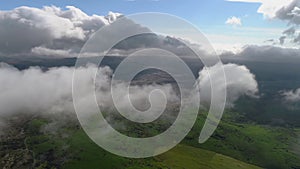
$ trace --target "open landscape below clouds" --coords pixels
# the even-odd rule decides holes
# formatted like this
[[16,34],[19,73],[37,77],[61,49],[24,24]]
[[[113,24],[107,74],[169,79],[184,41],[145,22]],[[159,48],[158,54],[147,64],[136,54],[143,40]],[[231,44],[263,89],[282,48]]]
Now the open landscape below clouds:
[[[178,168],[230,169],[234,168],[253,169],[259,168],[278,169],[300,169],[300,52],[298,48],[270,45],[246,45],[237,52],[224,51],[219,54],[220,62],[214,61],[206,67],[190,48],[192,46],[201,57],[209,60],[215,55],[204,50],[202,46],[185,39],[151,33],[131,37],[121,41],[113,47],[98,66],[95,53],[85,53],[86,64],[79,67],[74,66],[82,47],[99,28],[108,27],[124,15],[110,11],[106,16],[88,14],[73,5],[62,8],[54,6],[34,7],[23,6],[0,12],[0,167],[18,169],[36,168],[43,169],[66,168],[77,168],[134,169],[138,168],[153,169]],[[92,141],[79,122],[75,111],[72,85],[75,68],[82,80],[78,85],[81,92],[79,100],[85,111],[89,112],[90,107],[85,105],[86,99],[94,93],[86,92],[88,87],[93,84],[96,100],[107,122],[120,133],[137,138],[144,138],[154,136],[168,129],[176,119],[179,109],[181,92],[174,78],[166,72],[152,68],[138,73],[130,83],[130,90],[127,94],[126,81],[118,78],[116,83],[111,83],[115,71],[127,55],[146,48],[159,48],[176,54],[189,68],[196,79],[192,88],[187,89],[191,104],[183,110],[187,113],[194,109],[193,97],[200,95],[200,109],[194,126],[184,139],[172,150],[152,158],[134,159],[117,156],[101,148]],[[211,103],[211,78],[217,81],[215,91],[227,90],[225,109],[223,116],[215,132],[205,143],[199,145],[199,136],[206,119],[210,119],[208,107]],[[279,40],[282,46],[289,39],[293,39],[293,44],[297,44],[297,30],[299,23],[299,4],[295,0],[281,8],[276,8],[271,4],[261,1],[260,13],[284,21],[289,20],[292,27],[282,33],[287,36]],[[149,95],[155,89],[162,91],[167,100],[166,109],[158,119],[149,123],[139,123],[130,121],[119,114],[114,101],[125,111],[131,112],[130,100],[137,110],[147,110],[151,105],[150,100],[163,105],[164,101],[159,95]],[[107,35],[118,36],[124,30],[135,32],[152,31],[148,28],[126,19],[122,27],[107,30]],[[159,59],[160,64],[173,64],[173,60],[166,56],[159,56],[154,53],[146,57]],[[233,26],[243,26],[245,17],[239,18],[232,16],[226,24]],[[116,91],[116,100],[112,99],[111,89]],[[224,72],[226,77],[226,83],[220,83]],[[98,71],[96,76],[92,76],[94,71]],[[271,13],[269,9],[279,10]],[[107,38],[105,42],[109,43],[111,39]],[[152,117],[157,114],[147,114]]]
[[[2,110],[19,110],[2,119],[8,120],[0,122],[6,126],[19,126],[15,129],[5,130],[2,144],[5,152],[10,152],[8,157],[4,152],[2,159],[4,165],[9,165],[9,159],[13,161],[19,159],[18,154],[27,155],[29,159],[25,163],[10,165],[20,167],[26,164],[35,166],[73,168],[77,166],[85,165],[88,159],[91,166],[103,165],[107,168],[118,168],[118,165],[124,165],[142,167],[150,166],[160,168],[168,167],[174,168],[185,165],[183,161],[176,165],[172,161],[178,158],[186,158],[190,155],[183,155],[185,151],[195,151],[196,155],[195,160],[201,162],[203,157],[210,153],[214,154],[208,161],[217,168],[218,162],[214,160],[218,155],[212,152],[216,152],[265,168],[294,168],[299,166],[299,159],[297,153],[299,146],[299,121],[300,117],[299,110],[300,106],[286,97],[290,96],[300,85],[300,75],[293,73],[300,71],[296,60],[291,61],[295,64],[279,62],[278,60],[268,61],[266,49],[272,52],[272,47],[249,47],[244,50],[244,53],[248,50],[255,52],[256,58],[252,58],[241,52],[240,56],[227,54],[221,58],[225,64],[225,74],[234,80],[228,83],[232,86],[225,86],[229,91],[228,99],[232,101],[227,108],[220,126],[209,141],[202,145],[196,142],[206,116],[205,109],[201,111],[194,128],[180,146],[166,154],[153,159],[137,160],[129,161],[106,153],[100,149],[95,152],[94,144],[90,142],[78,125],[71,103],[70,93],[71,85],[68,81],[71,77],[72,71],[76,58],[56,59],[46,59],[40,58],[32,59],[14,59],[14,64],[7,58],[2,58],[2,62],[10,63],[13,67],[2,63],[1,72],[13,72],[8,77],[12,80],[15,75],[23,77],[18,79],[27,79],[26,75],[44,78],[31,81],[35,83],[23,81],[17,93],[28,92],[28,96],[21,94],[25,97],[15,97],[10,100],[2,95],[5,102],[10,103],[17,99],[22,102],[15,102],[11,107],[7,103]],[[134,125],[114,116],[115,120],[109,119],[113,126],[123,132],[136,137],[150,136],[167,128],[172,118],[147,125]],[[156,84],[162,86],[175,83],[173,79],[166,73],[156,70],[148,70],[138,74],[132,84],[137,85],[151,85]],[[101,65],[110,67],[113,71],[124,58],[116,56],[106,56]],[[196,77],[203,77],[205,73],[199,73],[204,67],[200,64],[195,64],[194,60],[186,58],[185,62],[189,65]],[[221,161],[227,161],[221,166],[230,168],[235,165],[252,167],[242,163],[237,164],[229,159],[221,157]],[[49,93],[42,94],[44,90],[49,90],[52,74],[55,79],[55,84],[60,87]],[[6,140],[7,134],[13,141],[19,140],[19,146],[13,145],[7,145],[10,141]],[[35,101],[34,92],[46,97],[45,104],[38,95]],[[26,90],[24,84],[35,86],[33,91]],[[17,82],[12,82],[5,88],[8,93],[9,86],[13,89]],[[77,144],[83,144],[84,148],[75,151]],[[112,164],[100,162],[112,160],[116,162]],[[168,110],[172,112],[176,110],[169,107]],[[275,50],[289,50],[287,49],[275,48]],[[190,166],[199,166],[192,162]],[[127,131],[136,130],[135,134]],[[297,92],[292,96],[297,98]],[[242,79],[245,74],[248,78]],[[103,160],[98,161],[96,156]],[[207,153],[204,149],[212,151]],[[45,160],[49,161],[47,163],[41,162]],[[26,101],[29,96],[31,100]],[[276,157],[277,162],[273,163]],[[240,82],[237,78],[242,78]],[[286,58],[291,57],[287,54]],[[47,107],[39,107],[44,105]],[[269,57],[274,58],[274,55]]]

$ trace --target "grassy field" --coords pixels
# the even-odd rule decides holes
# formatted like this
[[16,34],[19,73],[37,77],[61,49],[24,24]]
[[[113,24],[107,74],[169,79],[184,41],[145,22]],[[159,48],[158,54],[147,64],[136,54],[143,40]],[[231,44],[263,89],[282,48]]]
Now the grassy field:
[[236,159],[265,168],[275,169],[279,169],[300,168],[300,156],[295,153],[295,147],[299,146],[299,142],[297,134],[297,130],[290,128],[258,125],[253,123],[241,122],[237,122],[242,119],[237,113],[231,112],[226,112],[223,119],[212,137],[204,144],[199,144],[197,139],[202,128],[205,115],[200,115],[194,127],[184,141],[185,144],[209,150],[230,156]]
[[244,169],[257,169],[260,168],[253,165],[250,165],[235,159],[219,154],[215,153],[211,151],[204,150],[200,148],[197,148],[189,146],[182,145],[178,145],[177,147],[166,153],[162,155],[157,157],[161,162],[163,164],[164,164],[170,168],[175,168],[198,169],[231,169],[235,168]]
[[[204,113],[199,116],[193,129],[181,143],[173,149],[157,157],[144,159],[133,159],[123,158],[112,154],[102,149],[90,140],[77,123],[70,123],[48,130],[52,126],[50,121],[37,118],[30,121],[25,125],[24,130],[23,139],[17,138],[21,148],[23,143],[31,155],[33,159],[26,162],[27,166],[32,163],[33,168],[45,169],[50,168],[80,169],[84,168],[127,169],[158,169],[162,168],[179,169],[199,169],[228,169],[235,168],[250,169],[259,167],[273,169],[294,169],[300,167],[300,156],[296,154],[299,149],[299,140],[300,130],[288,128],[264,126],[244,121],[242,116],[238,113],[230,112],[226,112],[222,121],[213,135],[205,144],[198,144],[198,138],[206,116]],[[11,151],[5,150],[8,152],[15,152],[13,148]]]
[[129,159],[116,156],[105,151],[93,143],[81,129],[77,129],[73,126],[69,126],[69,128],[64,128],[54,135],[43,134],[39,132],[39,128],[48,122],[41,120],[33,120],[28,125],[26,130],[28,135],[27,143],[33,151],[35,156],[37,168],[58,168],[75,169],[90,168],[121,169],[125,168],[128,169],[153,169],[157,168],[184,169],[230,169],[234,168],[251,169],[255,169],[260,167],[253,166],[232,158],[206,150],[185,145],[179,145],[170,151],[154,158],[140,159]]

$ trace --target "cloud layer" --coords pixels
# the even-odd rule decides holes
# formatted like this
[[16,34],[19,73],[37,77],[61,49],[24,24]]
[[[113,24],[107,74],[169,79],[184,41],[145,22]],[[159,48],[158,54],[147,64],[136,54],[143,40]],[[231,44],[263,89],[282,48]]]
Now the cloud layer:
[[[1,85],[0,89],[1,93],[0,98],[0,103],[1,107],[0,114],[8,114],[32,112],[33,113],[51,113],[74,112],[72,101],[72,80],[74,68],[66,67],[52,68],[47,71],[43,71],[38,67],[34,67],[21,71],[11,66],[1,62],[0,69],[0,77]],[[82,91],[89,91],[84,89],[88,87],[93,83],[93,77],[90,72],[94,72],[98,70],[96,81],[96,94],[98,98],[99,105],[108,108],[112,108],[113,105],[110,94],[110,78],[112,71],[110,68],[106,67],[98,69],[93,65],[86,67],[79,68],[78,72],[80,76],[84,77],[84,81],[79,84]],[[176,97],[171,85],[148,85],[144,86],[133,86],[130,90],[130,97],[133,104],[143,108],[150,92],[155,89],[159,89],[165,93],[167,99],[174,100]],[[126,93],[127,89],[124,84],[121,82],[112,86],[114,90],[119,95],[118,100],[118,104],[125,107],[127,102],[123,104],[122,100],[126,99],[128,94]],[[82,92],[82,98],[93,93],[88,93]]]
[[101,16],[95,15],[89,16],[76,7],[71,6],[67,6],[66,11],[54,6],[46,6],[41,9],[23,6],[9,11],[0,11],[0,47],[1,55],[37,55],[41,56],[46,55],[59,55],[69,56],[79,51],[84,43],[89,37],[90,35],[103,26],[109,24],[118,18],[122,14],[110,12],[107,16]]
[[[42,8],[36,8],[23,6],[7,11],[0,11],[0,57],[9,57],[13,56],[18,57],[22,57],[26,56],[33,57],[77,57],[83,46],[86,42],[96,31],[105,26],[109,26],[122,16],[121,14],[117,13],[109,12],[107,16],[92,15],[88,15],[79,9],[73,6],[67,6],[65,10],[54,6],[46,6]],[[123,17],[122,21],[107,29],[106,36],[115,36],[124,34],[124,31],[131,31],[135,33],[142,32],[149,32],[149,34],[145,34],[134,36],[124,40],[120,39],[122,41],[115,45],[109,53],[111,55],[127,55],[139,49],[146,48],[159,48],[171,51],[176,54],[182,56],[195,55],[186,45],[187,41],[180,40],[175,37],[166,36],[167,37],[154,34],[147,28],[135,23],[131,20]],[[95,56],[94,52],[88,54]]]
[[223,53],[221,56],[222,59],[228,59],[237,61],[241,60],[248,61],[255,61],[269,63],[291,63],[295,64],[300,63],[300,49],[289,48],[285,48],[272,46],[264,46],[248,45],[250,46],[245,46],[240,52],[235,54],[231,53]]
[[[1,93],[0,98],[0,114],[1,118],[6,117],[11,117],[19,114],[23,115],[62,116],[66,115],[75,117],[72,96],[72,80],[74,68],[66,67],[62,67],[52,68],[46,71],[41,70],[39,67],[33,67],[21,71],[4,63],[0,63],[0,78],[1,84],[0,89]],[[82,101],[94,93],[85,92],[89,86],[93,83],[93,72],[98,71],[96,79],[96,95],[99,106],[108,111],[116,111],[114,104],[116,104],[124,110],[132,111],[132,109],[128,103],[128,98],[132,104],[136,109],[144,111],[150,107],[148,97],[151,92],[158,89],[163,92],[168,102],[175,103],[179,101],[179,98],[171,84],[156,85],[132,86],[128,95],[126,85],[122,81],[111,86],[111,80],[112,71],[109,67],[99,68],[93,65],[79,68],[78,74],[86,80],[80,81],[80,91],[83,91],[81,97]],[[232,64],[228,64],[224,66],[227,79],[227,83],[218,85],[216,91],[224,90],[226,87],[228,92],[227,97],[227,105],[232,106],[234,102],[242,95],[249,95],[254,96],[258,90],[254,75],[244,66]],[[201,100],[206,103],[210,102],[210,80],[206,70],[204,69],[199,74],[199,78],[197,84],[200,90]],[[221,63],[206,69],[210,69],[211,74],[217,81],[222,75],[222,70]],[[161,99],[160,95],[151,95],[156,98],[150,98],[159,104],[165,103]],[[113,102],[111,94],[111,87],[118,96],[116,102]]]

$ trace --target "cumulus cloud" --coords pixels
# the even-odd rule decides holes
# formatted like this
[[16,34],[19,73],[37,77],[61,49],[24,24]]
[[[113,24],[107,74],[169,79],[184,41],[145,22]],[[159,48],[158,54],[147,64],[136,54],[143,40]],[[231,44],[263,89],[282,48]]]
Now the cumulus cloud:
[[24,71],[20,71],[13,67],[2,63],[0,70],[1,86],[1,110],[1,114],[7,114],[25,112],[23,113],[30,112],[36,113],[39,112],[51,112],[58,109],[61,109],[61,111],[67,111],[72,106],[68,106],[71,102],[71,81],[69,76],[72,74],[72,69],[64,67],[51,69],[47,72],[43,72],[39,67],[33,67]]
[[281,19],[281,20],[285,20],[292,24],[294,24],[299,25],[300,23],[300,1],[298,0],[291,0],[293,1],[288,1],[285,6],[282,6],[278,11],[277,9],[275,17]]
[[228,18],[225,23],[229,25],[240,26],[242,25],[242,22],[240,18],[234,16],[229,18]]
[[[211,99],[211,86],[210,79],[213,79],[217,81],[222,81],[221,79],[223,75],[223,70],[224,70],[226,77],[226,84],[219,83],[213,91],[219,92],[225,89],[227,90],[227,106],[232,106],[234,103],[240,96],[245,95],[256,97],[258,90],[258,85],[256,81],[254,76],[247,67],[239,65],[233,64],[224,64],[226,65],[217,64],[211,67],[206,67],[201,71],[199,73],[199,78],[197,82],[197,85],[200,91],[201,101],[205,103],[209,103]],[[222,68],[223,65],[223,69]]]
[[[283,34],[287,34],[293,43],[299,43],[298,36],[299,35],[295,35],[296,30],[294,30],[300,23],[300,0],[228,0],[226,1],[239,2],[256,3],[260,3],[261,5],[257,11],[258,13],[262,13],[266,18],[273,19],[277,19],[285,21],[287,21],[289,25],[293,25],[293,27],[288,29],[283,32]],[[283,36],[281,36],[279,40],[280,44],[284,44]]]
[[[73,52],[78,52],[84,43],[89,37],[90,35],[103,26],[111,23],[121,16],[121,14],[109,12],[107,16],[101,16],[95,15],[89,16],[79,9],[72,6],[67,6],[66,10],[53,6],[46,6],[40,9],[31,7],[22,6],[9,11],[0,11],[0,47],[2,55],[15,55],[42,54],[47,51],[51,54],[68,55]],[[62,52],[62,50],[66,50],[66,52]]]
[[282,96],[283,96],[285,101],[293,102],[297,102],[300,101],[300,89],[295,89],[297,90],[286,91],[282,92]]
[[[45,71],[38,67],[33,67],[23,70],[19,70],[5,63],[0,63],[0,79],[1,83],[0,90],[0,104],[1,108],[0,113],[0,117],[11,117],[18,114],[40,116],[57,116],[61,117],[66,116],[74,117],[74,111],[72,93],[72,80],[74,68],[70,67],[61,67],[51,68]],[[87,66],[78,68],[77,74],[85,80],[80,81],[80,87],[82,103],[86,103],[84,99],[92,95],[87,88],[93,83],[94,74],[90,72],[98,71],[95,83],[95,89],[98,105],[108,112],[116,112],[115,103],[125,111],[132,111],[132,107],[128,104],[129,100],[136,109],[143,111],[148,109],[150,105],[149,100],[149,94],[153,91],[158,89],[163,92],[168,102],[178,104],[180,100],[178,94],[171,84],[150,84],[139,86],[131,86],[128,94],[125,82],[119,81],[115,84],[111,85],[112,70],[108,67],[98,68],[92,64]],[[244,66],[232,64],[226,64],[224,67],[227,80],[227,84],[218,84],[216,91],[227,89],[227,105],[232,106],[234,102],[242,95],[246,95],[255,96],[258,90],[254,75]],[[199,72],[199,78],[196,84],[200,91],[201,100],[207,103],[210,103],[210,81],[209,76],[214,76],[215,81],[222,77],[222,69],[221,64],[217,64],[211,67],[208,67]],[[151,95],[158,98],[151,98],[158,104],[165,103],[159,95]],[[117,95],[116,100],[112,101],[111,86]],[[207,70],[209,69],[212,74],[208,75]],[[160,108],[165,108],[162,104]]]
[[[241,51],[237,53],[222,53],[221,59],[226,63],[236,63],[240,64],[245,65],[256,75],[256,78],[259,83],[262,90],[275,90],[275,88],[268,89],[270,88],[266,87],[272,84],[276,86],[276,90],[285,90],[288,86],[293,87],[297,87],[295,81],[300,78],[299,73],[300,58],[300,49],[294,48],[289,48],[270,46],[247,46]],[[263,91],[262,95],[270,93],[264,92]],[[277,82],[275,83],[268,83],[270,82]]]
[[294,0],[287,3],[289,4],[285,6],[276,11],[276,16],[274,17],[284,21],[287,21],[289,25],[294,25],[290,28],[289,28],[283,32],[283,34],[287,34],[293,43],[299,44],[299,36],[298,36],[296,28],[300,25],[300,1],[298,0]]
[[269,18],[273,18],[276,17],[277,13],[277,11],[287,6],[294,1],[292,0],[271,0],[273,1],[267,0],[228,0],[226,1],[239,2],[256,3],[260,3],[261,5],[257,11],[258,13],[262,13],[265,16]]
[[[118,13],[109,12],[107,16],[92,15],[88,15],[79,9],[73,6],[67,6],[65,10],[54,6],[46,6],[42,8],[36,8],[23,6],[7,11],[0,11],[0,55],[5,57],[14,56],[21,57],[28,56],[32,57],[36,56],[41,57],[45,56],[58,57],[76,57],[79,53],[86,42],[96,31],[105,26],[111,26],[106,31],[107,38],[106,41],[109,42],[109,36],[119,37],[117,35],[124,33],[124,31],[130,31],[134,33],[143,32],[149,32],[149,34],[138,35],[121,41],[120,43],[115,45],[109,53],[111,55],[125,55],[134,51],[145,48],[160,48],[171,51],[178,55],[184,56],[193,55],[193,53],[181,40],[168,36],[167,37],[154,34],[147,28],[123,17],[119,24],[112,25],[117,19],[122,17],[122,15]],[[93,57],[96,54],[91,53]]]
[[[11,117],[17,114],[46,116],[57,115],[61,117],[66,115],[75,117],[72,96],[72,80],[74,68],[70,67],[62,67],[52,68],[46,71],[41,70],[39,67],[33,67],[21,71],[5,63],[0,63],[0,79],[1,83],[0,90],[1,91],[0,98],[0,117]],[[93,65],[88,65],[90,66],[78,68],[77,72],[84,80],[80,82],[80,91],[89,91],[87,88],[93,84],[93,72],[98,71],[96,79],[96,95],[99,106],[109,111],[114,111],[114,103],[112,99],[110,87],[112,87],[117,95],[116,103],[125,110],[132,110],[127,102],[131,102],[137,109],[141,110],[146,109],[149,104],[148,99],[149,93],[155,89],[162,91],[168,101],[173,102],[177,101],[178,97],[174,91],[172,85],[158,85],[132,86],[129,93],[126,93],[127,89],[125,83],[121,81],[118,83],[111,86],[110,81],[111,81],[112,70],[109,67],[99,68]],[[94,94],[87,92],[82,92],[82,99]],[[162,104],[161,97],[157,96],[157,98],[152,98]],[[156,97],[156,95],[152,95],[151,97]]]

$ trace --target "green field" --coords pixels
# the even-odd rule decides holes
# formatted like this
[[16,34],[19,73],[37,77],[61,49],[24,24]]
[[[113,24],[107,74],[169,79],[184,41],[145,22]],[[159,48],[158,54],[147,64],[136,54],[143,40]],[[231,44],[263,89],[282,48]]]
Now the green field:
[[54,132],[56,133],[43,132],[43,128],[48,125],[49,121],[40,119],[35,119],[26,124],[25,130],[27,147],[31,150],[34,157],[34,166],[37,168],[65,168],[69,169],[96,168],[114,169],[123,168],[133,169],[146,168],[176,168],[185,168],[189,169],[198,168],[226,169],[235,168],[260,168],[258,166],[264,168],[279,169],[300,168],[300,156],[296,154],[299,147],[298,136],[299,130],[295,130],[291,128],[272,127],[259,125],[243,121],[243,117],[240,114],[232,112],[226,112],[222,121],[212,137],[205,144],[199,144],[198,139],[206,114],[200,114],[192,130],[180,145],[162,155],[153,158],[141,159],[133,159],[123,158],[112,154],[102,149],[92,142],[79,126],[75,123],[68,123]]
[[259,125],[252,122],[245,122],[239,113],[231,112],[227,111],[217,129],[211,138],[203,144],[199,144],[197,139],[201,130],[206,115],[204,114],[200,115],[194,127],[184,141],[185,144],[209,150],[223,154],[248,163],[263,167],[263,168],[278,169],[300,168],[300,156],[296,154],[296,147],[299,147],[300,143],[298,137],[297,130],[292,128],[277,127],[264,125]]
[[232,158],[206,150],[181,144],[170,151],[154,158],[140,159],[131,159],[119,157],[103,150],[92,142],[81,129],[76,129],[76,127],[72,126],[62,129],[54,135],[49,135],[38,132],[40,127],[41,127],[47,122],[42,120],[32,120],[27,127],[28,137],[27,142],[34,152],[36,161],[35,167],[40,168],[49,168],[53,167],[71,169],[94,168],[117,169],[121,169],[125,168],[130,169],[139,169],[143,168],[156,169],[162,168],[181,169],[185,168],[188,169],[228,169],[236,168],[249,169],[255,169],[260,167],[253,166]]

